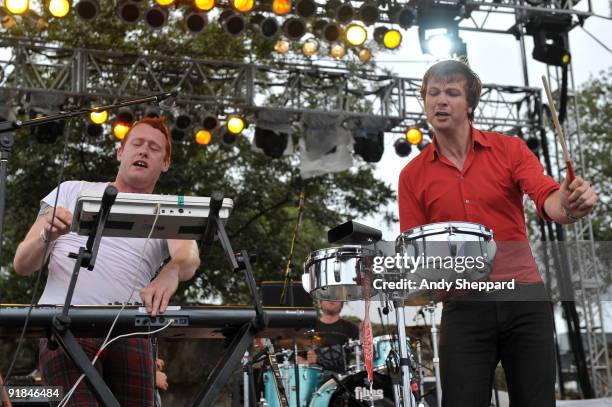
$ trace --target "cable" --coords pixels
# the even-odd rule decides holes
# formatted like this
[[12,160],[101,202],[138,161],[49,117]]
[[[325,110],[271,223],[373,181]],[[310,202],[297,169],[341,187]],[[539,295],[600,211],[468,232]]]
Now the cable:
[[[93,366],[104,350],[111,344],[115,341],[119,339],[128,337],[141,335],[148,336],[158,333],[166,329],[176,321],[174,319],[170,319],[168,323],[162,327],[154,331],[138,332],[120,335],[116,337],[104,344],[100,347],[92,361]],[[58,407],[64,407],[82,380],[85,376],[85,374],[81,374],[79,378],[58,404]]]
[[[38,270],[27,314],[17,343],[17,347],[5,378],[5,382],[8,384],[17,358],[19,355],[32,310],[34,306],[35,297],[37,294],[41,280],[42,272],[47,262],[47,256],[51,254],[48,253],[51,241],[48,238],[45,244],[41,264]],[[67,164],[68,148],[68,138],[70,126],[74,119],[70,119],[64,132],[63,160],[60,168],[54,201],[51,224],[53,224],[55,219],[57,204],[59,196],[60,188],[63,178],[64,171]]]
[[600,40],[598,38],[588,31],[582,26],[581,25],[582,30],[600,45],[610,53],[612,54],[612,50],[608,47]]

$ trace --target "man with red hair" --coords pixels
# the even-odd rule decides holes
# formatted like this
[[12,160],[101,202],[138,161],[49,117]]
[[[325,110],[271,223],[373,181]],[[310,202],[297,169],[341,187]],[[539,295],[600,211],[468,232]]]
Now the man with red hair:
[[[179,283],[192,278],[200,263],[197,245],[194,241],[105,237],[101,240],[95,270],[81,272],[75,288],[72,304],[104,305],[117,302],[142,302],[151,315],[164,312]],[[84,191],[103,192],[109,182],[66,181],[42,199],[38,217],[17,249],[13,264],[17,274],[27,276],[38,270],[45,248],[49,245],[48,276],[46,285],[38,304],[60,304],[64,302],[74,263],[73,259],[68,258],[68,253],[75,252],[86,243],[87,237],[70,233],[72,210],[80,193]],[[147,118],[135,123],[122,141],[117,153],[119,168],[113,184],[119,192],[140,193],[152,193],[161,174],[169,170],[172,139],[163,118]],[[155,367],[150,338],[126,338],[113,343],[102,353],[96,366],[121,405],[137,407],[153,406]],[[71,388],[81,374],[61,350],[50,350],[46,340],[41,340],[39,362],[45,385],[62,386],[65,392]],[[82,406],[98,406],[97,400],[85,382],[81,382],[67,405]],[[80,338],[79,343],[92,360],[102,343],[102,338]]]

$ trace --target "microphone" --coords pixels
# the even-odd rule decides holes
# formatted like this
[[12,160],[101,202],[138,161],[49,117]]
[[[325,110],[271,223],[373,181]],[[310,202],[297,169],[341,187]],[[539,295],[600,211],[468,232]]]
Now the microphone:
[[160,95],[159,98],[158,106],[160,110],[167,112],[171,111],[174,109],[176,102],[176,98],[179,92],[175,90],[164,95]]

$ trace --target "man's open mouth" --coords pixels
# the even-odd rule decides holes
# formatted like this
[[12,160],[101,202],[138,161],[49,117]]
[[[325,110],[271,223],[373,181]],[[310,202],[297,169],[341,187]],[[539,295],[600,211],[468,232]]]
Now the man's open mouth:
[[137,161],[132,164],[135,166],[136,166],[144,168],[148,168],[148,164],[144,161],[140,160]]

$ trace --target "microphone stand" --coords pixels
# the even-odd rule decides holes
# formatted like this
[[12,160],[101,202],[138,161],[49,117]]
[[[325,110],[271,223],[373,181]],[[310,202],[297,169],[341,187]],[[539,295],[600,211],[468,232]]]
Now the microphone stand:
[[68,257],[76,259],[62,312],[53,316],[51,329],[50,348],[60,346],[64,352],[85,375],[92,390],[100,402],[105,406],[120,407],[119,403],[85,353],[70,330],[71,320],[69,314],[70,306],[80,269],[84,267],[91,271],[94,267],[100,243],[106,222],[110,213],[111,208],[118,194],[118,190],[114,186],[108,185],[104,192],[95,227],[91,230],[85,247],[80,247],[78,253],[70,253]]
[[4,220],[6,190],[7,172],[7,166],[15,141],[14,136],[14,132],[23,128],[32,127],[48,123],[85,115],[92,112],[98,112],[106,110],[112,110],[127,106],[153,102],[158,103],[169,98],[175,98],[178,92],[175,90],[158,94],[147,97],[127,100],[122,102],[107,105],[61,112],[57,114],[21,121],[20,120],[0,122],[0,253],[3,246]]

